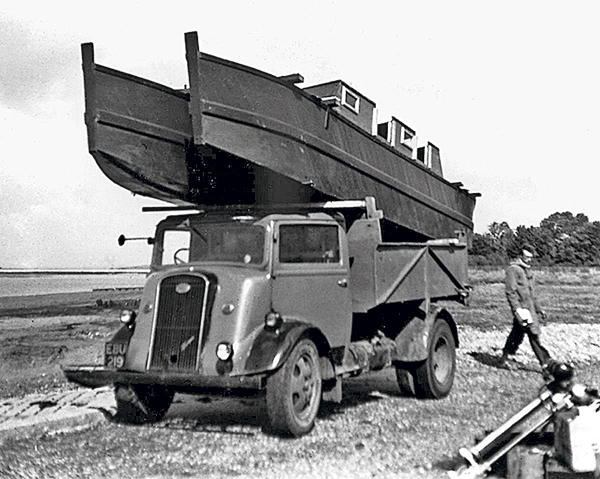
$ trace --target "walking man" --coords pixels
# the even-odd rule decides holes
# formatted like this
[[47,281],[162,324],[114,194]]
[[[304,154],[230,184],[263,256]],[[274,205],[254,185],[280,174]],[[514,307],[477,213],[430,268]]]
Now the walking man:
[[540,319],[546,319],[546,314],[540,306],[535,296],[533,275],[530,269],[534,250],[530,245],[524,245],[521,250],[519,257],[511,262],[506,271],[505,283],[507,299],[513,316],[513,324],[512,329],[506,341],[500,361],[500,366],[509,367],[508,363],[516,353],[526,334],[527,335],[533,351],[541,365],[543,374],[547,375],[554,362],[548,352],[542,345],[540,339]]

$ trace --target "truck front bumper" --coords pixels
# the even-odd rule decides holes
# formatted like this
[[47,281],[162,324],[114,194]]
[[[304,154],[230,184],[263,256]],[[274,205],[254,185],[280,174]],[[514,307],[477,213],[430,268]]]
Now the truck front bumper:
[[62,370],[68,380],[86,387],[94,388],[117,383],[126,384],[147,384],[168,386],[180,391],[209,390],[263,389],[266,384],[266,376],[261,374],[248,376],[202,376],[198,374],[150,371],[141,372],[135,371],[109,369],[103,366],[83,366],[63,366]]

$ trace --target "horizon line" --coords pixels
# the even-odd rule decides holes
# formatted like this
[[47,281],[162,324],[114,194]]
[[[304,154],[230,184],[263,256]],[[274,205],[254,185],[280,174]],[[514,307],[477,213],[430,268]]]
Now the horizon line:
[[41,268],[37,269],[33,268],[6,268],[0,267],[0,275],[5,275],[20,274],[25,275],[30,274],[49,275],[54,274],[73,275],[96,274],[146,274],[150,271],[150,267],[144,266],[145,267],[112,268],[94,269],[72,268],[55,269],[49,268]]

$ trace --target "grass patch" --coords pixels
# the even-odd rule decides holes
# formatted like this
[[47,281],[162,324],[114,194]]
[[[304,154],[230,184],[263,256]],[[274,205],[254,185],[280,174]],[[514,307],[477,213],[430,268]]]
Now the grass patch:
[[[600,301],[598,293],[600,286],[600,269],[592,268],[536,268],[534,272],[537,296],[542,307],[548,314],[547,323],[581,324],[596,323],[600,315]],[[503,268],[474,268],[469,270],[469,278],[472,289],[470,307],[464,308],[451,303],[447,306],[459,324],[489,329],[508,326],[513,321],[505,294],[504,278],[505,273]]]

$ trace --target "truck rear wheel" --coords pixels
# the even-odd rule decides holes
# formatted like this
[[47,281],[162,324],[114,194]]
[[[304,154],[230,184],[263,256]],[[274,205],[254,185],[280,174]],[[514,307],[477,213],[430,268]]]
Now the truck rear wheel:
[[165,415],[173,400],[174,392],[171,388],[155,385],[135,385],[115,384],[115,396],[117,408],[115,419],[119,421],[134,424],[139,424],[160,421]]
[[320,407],[322,392],[322,378],[318,350],[310,339],[302,339],[294,347],[289,357],[282,367],[268,379],[266,391],[266,404],[268,417],[272,431],[281,435],[298,437],[307,433],[313,428],[316,417]]
[[414,379],[415,392],[417,397],[438,399],[447,396],[451,389],[453,384],[456,366],[456,347],[455,340],[450,327],[448,323],[442,319],[438,319],[434,324],[430,337],[428,357],[425,362],[418,366],[415,370]]

